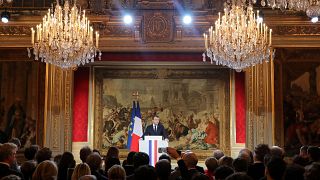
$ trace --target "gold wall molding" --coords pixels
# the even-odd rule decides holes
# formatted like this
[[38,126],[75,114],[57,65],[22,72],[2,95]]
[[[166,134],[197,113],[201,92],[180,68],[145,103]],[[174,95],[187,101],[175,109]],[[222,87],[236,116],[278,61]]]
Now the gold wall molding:
[[73,75],[73,71],[64,71],[59,68],[55,67],[51,65],[47,65],[46,85],[45,114],[45,135],[44,133],[45,139],[44,146],[48,147],[52,149],[53,153],[60,153],[66,151],[71,151],[72,139],[72,93]]

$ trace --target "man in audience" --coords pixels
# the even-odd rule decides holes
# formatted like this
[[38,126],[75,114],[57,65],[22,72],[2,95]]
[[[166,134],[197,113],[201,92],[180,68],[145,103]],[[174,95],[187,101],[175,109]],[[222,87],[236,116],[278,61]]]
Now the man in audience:
[[135,174],[137,169],[141,166],[148,165],[149,163],[149,158],[148,154],[147,154],[143,152],[138,152],[134,154],[133,159],[133,166],[135,171],[134,174],[127,176],[127,180],[131,180],[136,179]]
[[87,158],[86,162],[89,166],[91,171],[91,174],[96,176],[97,180],[107,180],[107,176],[106,178],[102,173],[99,172],[101,167],[102,161],[102,160],[101,156],[97,153],[94,153],[90,154]]
[[44,161],[47,160],[51,160],[52,156],[52,152],[49,148],[45,147],[43,147],[43,148],[39,150],[36,154],[36,158],[37,164],[39,164]]
[[17,149],[18,149],[16,145],[12,143],[5,143],[0,146],[0,178],[13,174],[14,175],[18,175],[16,176],[22,177],[22,175],[21,173],[10,168],[16,161],[16,155]]
[[238,156],[238,158],[245,159],[247,161],[248,165],[249,166],[253,164],[253,155],[251,151],[247,148],[244,148],[240,150]]
[[308,146],[302,146],[300,149],[299,155],[297,155],[293,158],[293,162],[296,164],[303,166],[303,167],[307,165],[309,161],[308,155],[307,152]]
[[232,163],[232,165],[234,169],[236,172],[240,172],[247,173],[248,168],[248,164],[246,160],[241,158],[236,158]]
[[213,157],[214,157],[218,160],[222,157],[224,156],[223,150],[222,152],[220,149],[215,149],[213,152]]
[[283,149],[278,146],[272,146],[270,149],[270,153],[272,157],[278,157],[283,159],[285,155],[285,153]]
[[312,164],[305,167],[305,169],[304,180],[319,180],[320,174],[320,163],[314,162]]
[[301,166],[297,164],[290,164],[292,165],[288,165],[285,170],[283,179],[286,180],[304,180],[304,174],[305,170],[304,167]]
[[220,166],[215,170],[214,175],[215,173],[215,180],[225,180],[226,178],[234,173],[234,171],[231,167],[227,166]]
[[32,145],[24,150],[24,155],[27,160],[22,164],[20,168],[23,175],[26,180],[28,180],[32,178],[32,175],[36,168],[37,163],[36,162],[34,159],[36,154],[39,149],[39,146],[37,145]]
[[[15,138],[12,138],[7,142],[15,144],[17,146],[17,150],[18,152],[21,146],[21,141],[17,138],[13,137]],[[14,164],[11,165],[11,169],[16,170],[14,171],[19,171],[19,164],[16,160],[14,163]]]
[[217,167],[218,167],[218,163],[217,159],[213,157],[210,157],[205,160],[205,164],[207,168],[206,172],[205,170],[205,176],[206,174],[209,178],[209,180],[214,180],[214,172]]
[[232,169],[232,166],[233,158],[229,156],[225,156],[221,157],[218,161],[219,166],[225,165],[231,167]]
[[145,180],[143,179],[150,180],[157,180],[157,175],[154,167],[149,165],[141,165],[143,166],[139,166],[135,171],[135,178],[133,179],[138,180]]
[[159,160],[156,164],[155,167],[156,173],[158,177],[159,180],[168,180],[171,173],[171,165],[169,161],[165,159],[161,159],[163,160]]
[[84,163],[85,163],[87,158],[92,152],[91,148],[87,146],[85,146],[81,148],[80,151],[80,158],[83,164]]
[[126,160],[126,164],[124,160],[123,162],[123,168],[125,169],[126,175],[127,176],[132,175],[134,172],[133,162],[133,158],[136,152],[130,151],[132,152],[129,152]]
[[314,162],[319,162],[320,160],[320,148],[315,146],[309,146],[307,152],[309,159],[309,163],[307,164],[312,164]]
[[266,144],[260,144],[256,146],[254,150],[254,163],[248,168],[248,172],[247,174],[255,180],[259,180],[260,178],[264,177],[265,173],[264,159],[265,155],[270,154],[270,149],[268,145]]
[[286,164],[282,158],[275,156],[276,157],[272,157],[270,161],[267,164],[265,173],[267,178],[267,180],[282,180],[284,172],[285,172],[286,168]]

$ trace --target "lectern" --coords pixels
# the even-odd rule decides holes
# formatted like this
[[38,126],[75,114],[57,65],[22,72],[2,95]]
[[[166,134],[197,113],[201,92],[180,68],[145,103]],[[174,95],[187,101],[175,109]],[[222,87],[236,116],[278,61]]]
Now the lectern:
[[168,147],[168,142],[164,140],[162,140],[162,136],[145,136],[145,138],[143,141],[142,138],[139,142],[139,151],[147,153],[149,156],[149,164],[153,166],[155,166],[156,162],[157,162],[159,157],[164,153],[166,153],[166,151],[164,149]]

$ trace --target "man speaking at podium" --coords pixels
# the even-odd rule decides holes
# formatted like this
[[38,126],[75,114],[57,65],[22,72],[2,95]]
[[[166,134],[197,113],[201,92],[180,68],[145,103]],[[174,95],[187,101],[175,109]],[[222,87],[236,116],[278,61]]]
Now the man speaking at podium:
[[143,136],[143,137],[146,136],[162,136],[164,140],[168,141],[167,133],[164,127],[160,122],[159,124],[160,119],[156,114],[153,118],[152,122],[154,122],[151,125],[147,126],[147,127]]

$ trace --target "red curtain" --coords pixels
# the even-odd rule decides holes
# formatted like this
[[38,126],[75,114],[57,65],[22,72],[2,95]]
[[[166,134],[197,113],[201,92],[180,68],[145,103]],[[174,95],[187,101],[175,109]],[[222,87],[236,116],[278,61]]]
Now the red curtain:
[[89,72],[90,72],[89,68],[85,67],[79,67],[74,73],[74,94],[73,115],[73,142],[87,142],[88,138],[87,136],[88,128],[88,109],[89,87]]
[[243,72],[239,72],[241,73],[235,73],[235,92],[236,106],[235,104],[236,110],[236,143],[245,143],[246,135],[246,108],[245,89],[245,73]]

